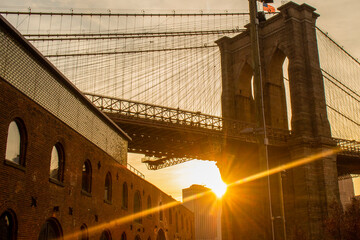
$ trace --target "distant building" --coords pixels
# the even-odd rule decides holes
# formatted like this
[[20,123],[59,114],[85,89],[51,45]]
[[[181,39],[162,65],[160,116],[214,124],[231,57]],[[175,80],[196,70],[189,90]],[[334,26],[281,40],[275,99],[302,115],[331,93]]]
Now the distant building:
[[[143,216],[129,218],[132,214],[174,202],[175,200],[144,179],[127,169],[127,148],[130,138],[114,123],[93,105],[48,61],[5,20],[0,15],[0,239],[62,239],[66,236],[72,236],[71,239],[92,239],[151,240],[193,239],[193,214],[181,204],[175,204],[172,208],[154,211]],[[73,233],[80,233],[76,238]]]
[[[205,187],[201,185],[193,185],[188,188],[182,190],[183,200],[183,205],[187,207],[191,211],[194,213],[195,239],[196,240],[221,240],[221,204],[218,200],[216,196],[210,189]],[[189,201],[184,201],[189,197],[200,194],[205,192],[209,192],[209,194],[203,195],[201,197],[197,197]]]
[[339,190],[341,203],[343,207],[344,210],[346,210],[347,206],[351,204],[352,199],[355,197],[353,180],[352,179],[351,175],[350,174],[338,178]]

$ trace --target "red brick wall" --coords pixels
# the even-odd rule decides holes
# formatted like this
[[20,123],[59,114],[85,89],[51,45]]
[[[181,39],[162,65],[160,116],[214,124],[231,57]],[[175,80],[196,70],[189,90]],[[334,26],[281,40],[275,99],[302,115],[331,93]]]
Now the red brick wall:
[[[42,226],[48,218],[53,217],[60,222],[64,236],[80,229],[81,224],[86,224],[88,229],[99,224],[107,223],[115,219],[121,218],[133,212],[133,202],[134,194],[137,190],[141,193],[142,209],[147,209],[147,199],[150,194],[153,207],[160,203],[165,204],[174,200],[153,185],[128,170],[103,151],[42,108],[5,81],[0,78],[0,197],[0,214],[8,209],[14,210],[18,224],[17,239],[37,239]],[[173,220],[171,225],[169,221],[169,212],[165,209],[163,221],[159,221],[159,214],[155,213],[150,217],[143,217],[142,225],[131,221],[115,226],[107,226],[111,233],[113,239],[120,239],[123,232],[127,233],[127,239],[134,239],[137,234],[143,239],[156,239],[158,230],[163,229],[167,239],[193,239],[193,227],[183,227],[179,226],[179,233],[176,233],[175,224],[175,210],[179,214],[179,225],[181,225],[180,216],[184,217],[185,222],[189,222],[193,225],[193,214],[181,205],[174,208],[172,214]],[[7,135],[9,123],[15,118],[21,118],[26,128],[27,138],[25,165],[23,169],[9,165],[5,158]],[[61,143],[64,149],[65,157],[64,180],[61,186],[49,180],[50,157],[52,148],[57,142]],[[86,159],[90,160],[92,167],[92,184],[90,196],[82,193],[81,188],[82,165]],[[104,192],[105,176],[109,171],[112,177],[112,204],[104,202]],[[128,209],[122,209],[122,186],[124,181],[127,182],[129,193],[129,204]],[[99,239],[102,231],[98,231],[90,235],[90,239]],[[36,199],[36,206],[31,206],[32,198]],[[97,215],[98,221],[94,220]]]

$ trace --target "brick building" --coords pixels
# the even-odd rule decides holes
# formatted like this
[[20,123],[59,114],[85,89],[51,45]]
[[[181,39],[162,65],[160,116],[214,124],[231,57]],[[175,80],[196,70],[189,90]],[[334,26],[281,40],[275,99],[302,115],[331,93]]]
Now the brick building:
[[[95,107],[48,61],[7,22],[0,15],[0,187],[0,239],[62,239],[68,237],[75,239],[193,239],[193,214],[182,205],[176,204],[171,208],[152,212],[139,218],[123,218],[134,213],[176,201],[158,188],[127,169],[127,141],[131,140],[123,131]],[[80,236],[71,235],[78,232]]]

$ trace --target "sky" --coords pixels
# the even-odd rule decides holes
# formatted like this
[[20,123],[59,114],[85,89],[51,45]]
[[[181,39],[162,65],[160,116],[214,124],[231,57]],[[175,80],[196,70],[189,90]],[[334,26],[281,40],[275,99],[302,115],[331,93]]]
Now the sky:
[[[5,8],[17,9],[18,8],[47,9],[51,8],[76,9],[95,9],[94,11],[107,9],[114,10],[126,9],[133,10],[221,10],[229,10],[238,9],[246,12],[248,8],[248,0],[183,0],[179,1],[169,0],[135,0],[131,1],[127,0],[2,0],[0,4],[0,9]],[[181,200],[181,189],[186,188],[194,184],[201,184],[211,188],[221,178],[215,162],[196,160],[159,170],[155,171],[147,170],[145,164],[141,163],[142,155],[134,154],[129,154],[129,163],[143,173],[148,181],[152,183],[168,194],[173,196],[176,200]],[[317,0],[299,1],[295,0],[293,1],[300,4],[305,2],[318,10],[315,11],[321,15],[317,21],[317,26],[329,33],[330,36],[358,60],[360,56],[360,48],[358,43],[360,38],[360,32],[358,29],[359,20],[357,16],[360,8],[360,0]],[[275,0],[274,7],[281,6],[281,0]],[[356,194],[360,194],[360,188],[357,188]],[[355,180],[360,184],[360,178]]]

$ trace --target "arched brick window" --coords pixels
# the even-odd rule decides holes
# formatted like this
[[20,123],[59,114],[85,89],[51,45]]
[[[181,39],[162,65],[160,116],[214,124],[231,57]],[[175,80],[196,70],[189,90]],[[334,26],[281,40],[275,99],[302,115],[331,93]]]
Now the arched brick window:
[[169,224],[172,224],[173,220],[172,222],[172,210],[173,209],[169,208]]
[[0,217],[0,239],[14,240],[17,239],[17,223],[15,214],[10,210],[6,210],[8,211],[3,212]]
[[178,219],[178,214],[176,211],[175,216],[175,220],[176,230],[177,234],[179,232]]
[[[142,208],[141,200],[141,196],[139,191],[136,191],[134,195],[134,211],[132,212],[136,213],[141,212]],[[138,218],[136,218],[135,221],[139,223],[142,223],[142,218],[140,217]]]
[[53,146],[51,154],[50,167],[50,178],[53,179],[54,179],[60,182],[63,182],[64,165],[65,161],[64,156],[64,151],[62,145],[59,143],[57,143]]
[[23,123],[21,119],[17,118],[16,119],[12,121],[9,125],[7,138],[6,149],[5,158],[8,162],[9,161],[18,165],[25,166],[25,155],[27,140],[25,125]]
[[[147,199],[147,209],[151,209],[152,207],[151,199],[150,194]],[[150,217],[153,215],[151,214],[147,215]]]
[[82,190],[88,193],[92,192],[91,191],[92,177],[92,171],[91,162],[88,160],[87,160],[83,163],[82,170]]
[[162,221],[163,221],[163,215],[162,202],[160,202],[159,205],[159,220]]
[[184,222],[183,215],[181,215],[181,228],[183,231],[184,227]]
[[86,224],[83,224],[80,228],[81,233],[80,238],[79,240],[87,240],[89,239],[88,234],[88,230]]
[[163,230],[164,229],[161,229],[158,231],[157,240],[166,240],[165,234]]
[[48,240],[57,239],[61,239],[62,235],[62,230],[60,225],[58,221],[54,218],[49,218],[43,225],[40,232],[38,240]]
[[125,232],[123,232],[121,236],[121,240],[127,240],[127,237]]
[[105,201],[110,202],[111,202],[112,198],[112,180],[110,172],[108,172],[105,179],[105,186],[104,197]]
[[109,230],[104,230],[106,231],[103,231],[101,235],[100,240],[111,240],[112,239],[111,234]]
[[122,194],[122,207],[126,209],[128,208],[128,187],[126,182],[123,183]]

